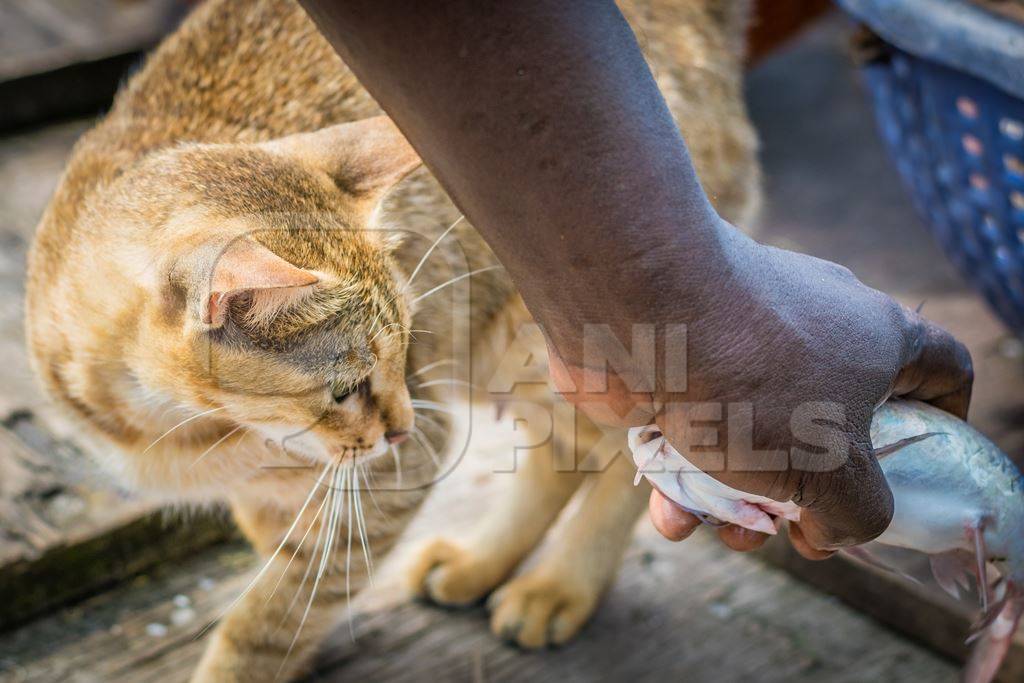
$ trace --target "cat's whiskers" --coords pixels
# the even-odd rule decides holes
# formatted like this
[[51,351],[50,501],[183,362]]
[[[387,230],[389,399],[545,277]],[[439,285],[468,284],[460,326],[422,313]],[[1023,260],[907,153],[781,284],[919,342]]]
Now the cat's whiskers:
[[197,419],[216,412],[226,409],[226,406],[221,406],[195,414],[183,420],[162,434],[150,444],[142,453],[144,455],[158,443],[170,434],[181,427]]
[[426,298],[436,293],[446,287],[465,279],[481,273],[502,268],[502,265],[492,265],[473,270],[450,279],[432,288],[426,292],[414,298],[409,305],[414,305]]
[[211,452],[235,433],[244,428],[247,430],[245,435],[243,437],[248,434],[248,429],[242,425],[238,425],[216,441],[191,463],[188,468],[190,470],[198,464]]
[[440,423],[429,416],[421,413],[415,413],[415,420],[422,420],[429,424],[442,433],[445,433],[449,430]]
[[[369,584],[373,587],[373,568],[368,537],[368,529],[361,499],[361,487],[359,474],[360,470],[358,463],[354,463],[353,471],[354,483],[351,491],[355,501],[350,500],[349,513],[349,526],[348,533],[349,537],[346,561],[346,600],[349,608],[347,614],[351,639],[355,641],[354,623],[351,605],[350,578],[352,525],[353,521],[352,509],[355,511],[354,519],[363,553]],[[364,475],[363,481],[369,486],[368,482]]]
[[465,216],[461,215],[436,239],[424,254],[410,276],[402,290],[403,293],[408,290],[417,275],[430,256],[443,239],[449,235],[455,227],[459,225],[464,220]]
[[402,328],[406,328],[402,323],[398,322],[390,322],[380,327],[380,329],[368,340],[368,344],[372,344],[380,335],[392,327],[397,326]]
[[[320,552],[326,532],[327,525],[325,521],[321,521],[319,527],[316,540],[308,561],[306,563],[306,567],[299,585],[289,605],[278,626],[279,629],[285,622],[297,603],[306,584]],[[332,504],[327,502],[333,495],[333,489],[329,489],[325,497],[325,502],[328,506]]]
[[383,511],[378,502],[373,491],[376,486],[376,480],[370,467],[361,465],[356,462],[356,467],[360,470],[363,480],[366,485],[366,490],[370,497],[372,503],[379,514],[387,521],[389,516]]
[[454,359],[450,358],[447,359],[437,360],[426,365],[406,376],[406,380],[407,380],[427,372],[437,367],[445,365],[454,365],[455,363]]
[[416,336],[416,333],[431,334],[431,335],[436,333],[430,330],[420,329],[409,329],[408,332],[413,344],[420,342]]
[[415,388],[425,388],[433,386],[448,385],[455,385],[462,386],[473,389],[480,389],[477,386],[467,381],[458,379],[441,379],[437,380],[433,380],[417,384]]
[[360,542],[362,546],[367,573],[370,585],[373,586],[373,564],[371,559],[367,525],[361,499],[362,486],[364,483],[369,491],[369,483],[364,474],[361,482],[359,477],[360,469],[357,464],[354,468],[353,473],[355,480],[355,485],[353,489],[355,496],[355,505],[357,528],[360,535]]
[[431,457],[436,466],[440,467],[441,463],[440,459],[436,451],[429,442],[429,437],[418,427],[414,425],[411,434],[411,436],[416,443]]
[[[331,497],[330,490],[325,494],[324,499],[314,515],[308,526],[306,531],[300,540],[288,561],[274,587],[267,596],[265,604],[268,604],[275,594],[290,568],[314,526],[316,526],[323,511],[326,508]],[[309,564],[312,565],[312,557],[315,557],[316,547]],[[334,466],[335,472],[340,464]]]
[[[320,586],[331,570],[340,540],[341,523],[347,523],[344,570],[346,595],[351,598],[352,580],[352,545],[354,536],[358,536],[369,581],[373,583],[373,565],[368,526],[362,501],[362,485],[370,486],[370,475],[354,460],[348,465],[344,459],[326,464],[280,543],[246,588],[219,616],[218,620],[237,605],[263,579],[294,534],[317,492],[327,481],[331,483],[266,599],[268,603],[276,594],[313,532],[314,525],[318,528],[316,540],[298,588],[281,623],[283,625],[304,591],[310,576],[314,577],[305,608],[278,672],[280,674],[298,642],[305,624],[309,618]],[[373,342],[397,327],[413,336],[417,333],[431,334],[431,330],[413,329],[397,321],[377,326],[385,311],[381,309],[371,326],[375,330],[369,342]],[[431,244],[398,295],[406,292],[443,239],[462,221],[462,216]],[[429,456],[437,467],[442,463],[426,432],[414,424],[412,437],[419,448]],[[412,303],[417,303],[450,285],[477,274],[500,267],[492,266],[465,273],[433,287],[415,298]],[[159,437],[147,447],[145,452],[178,429],[197,419],[224,409],[220,407],[187,417]],[[191,464],[190,468],[202,462],[208,455],[242,429],[241,424],[218,439]],[[414,400],[414,409],[452,413],[447,407],[434,401]],[[418,383],[417,388],[445,385],[472,385],[461,380],[431,380]],[[395,463],[396,480],[401,488],[402,464],[398,449],[393,445],[389,448]],[[455,364],[451,358],[429,364],[408,376],[417,377],[446,364]],[[282,437],[279,444],[283,453],[289,453],[287,437]],[[440,430],[444,430],[437,422],[423,415],[416,415]],[[371,502],[381,511],[371,490]],[[350,616],[350,631],[355,632]]]
[[371,344],[384,333],[393,327],[398,327],[409,334],[413,342],[417,344],[418,340],[415,335],[416,333],[429,334],[435,334],[435,332],[431,330],[410,328],[399,322],[392,322],[381,326],[373,336],[369,339],[368,343]]
[[402,489],[402,472],[401,459],[395,444],[390,444],[389,449],[392,455],[396,472],[396,488],[400,490]]
[[[350,485],[351,490],[347,498],[348,511],[347,520],[347,542],[346,549],[345,578],[346,600],[350,603],[351,593],[351,554],[352,538],[353,516],[352,512],[355,487]],[[354,639],[354,627],[351,617],[351,613],[349,610],[349,625],[351,637]],[[353,469],[353,475],[356,473]]]
[[455,415],[454,411],[439,403],[432,401],[420,399],[413,399],[411,402],[414,408],[419,408]]
[[300,636],[302,630],[308,618],[320,584],[326,572],[328,564],[333,555],[335,536],[340,515],[340,506],[338,502],[339,490],[344,501],[344,487],[349,479],[350,467],[336,467],[334,472],[330,506],[331,508],[326,535],[326,540],[321,555],[316,577],[312,586],[310,596],[293,638],[278,670],[277,675],[279,675],[289,658]]
[[378,312],[368,326],[368,329],[374,330],[389,307],[402,296],[405,294],[405,289],[402,288],[392,296],[383,304],[379,308]]
[[[145,396],[142,401],[143,405],[147,407],[152,418],[156,421],[162,422],[168,419],[169,415],[173,412],[180,412],[188,415],[192,413],[192,409],[175,401],[171,401],[159,396]],[[153,413],[162,407],[158,415]],[[140,404],[137,400],[135,405]]]
[[377,314],[368,326],[368,329],[372,330],[379,329],[377,326],[381,319],[387,311],[388,308],[404,295],[405,291],[404,289],[400,290],[390,297],[380,306]]
[[222,618],[249,593],[268,571],[298,525],[301,518],[332,467],[332,463],[327,463],[322,470],[302,505],[299,509],[293,522],[272,554],[242,592],[212,621],[196,635],[196,640],[206,633],[212,625]]

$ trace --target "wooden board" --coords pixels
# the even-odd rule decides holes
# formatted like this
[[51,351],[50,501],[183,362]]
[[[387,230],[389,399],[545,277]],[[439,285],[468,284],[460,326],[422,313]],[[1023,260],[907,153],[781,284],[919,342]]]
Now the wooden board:
[[834,7],[829,0],[758,0],[755,4],[748,31],[748,63],[755,64],[763,59],[776,49],[799,34],[799,32],[810,25],[823,14]]
[[75,427],[50,408],[37,387],[29,369],[23,333],[23,285],[27,248],[37,221],[58,178],[71,145],[90,122],[81,121],[0,140],[0,256],[0,290],[4,303],[0,308],[0,422],[0,605],[0,629],[12,626],[49,609],[87,596],[163,561],[226,538],[232,528],[222,519],[201,515],[165,514],[155,504],[131,497],[98,471],[77,439]]
[[108,105],[118,85],[144,51],[156,43],[177,21],[184,12],[184,4],[178,0],[5,0],[0,6],[0,84],[0,129],[24,125],[51,118],[96,113]]
[[[0,637],[0,679],[53,680],[63,674],[78,680],[182,680],[201,646],[191,636],[245,581],[237,574],[249,556],[235,548],[208,553],[181,567],[169,564],[147,578],[159,560],[190,555],[218,534],[183,533],[181,525],[157,526],[152,507],[126,497],[90,467],[70,426],[46,408],[26,367],[20,308],[25,249],[72,141],[90,122],[81,121],[0,140],[0,286],[6,303],[0,316],[0,499],[0,616],[8,625],[103,589],[108,592]],[[520,654],[494,642],[481,612],[449,613],[397,602],[403,594],[386,581],[356,622],[361,651],[355,655],[343,628],[325,657],[322,677],[329,680],[358,675],[411,680],[419,671],[443,680],[582,677],[608,671],[643,680],[654,673],[696,680],[953,680],[952,667],[829,599],[743,557],[723,551],[708,538],[670,547],[642,523],[619,583],[581,640],[560,653]],[[1024,453],[1024,352],[950,268],[921,227],[875,137],[871,115],[846,72],[841,24],[832,20],[754,72],[749,87],[752,113],[763,137],[768,193],[761,238],[845,263],[868,282],[914,305],[926,298],[925,313],[948,326],[971,346],[979,370],[972,419],[1014,454]],[[873,615],[952,655],[963,630],[963,614],[924,600],[911,612],[889,597],[906,593],[906,588],[827,564],[813,566],[818,575],[841,577],[823,586],[855,605],[858,595],[867,595]],[[471,501],[486,501],[493,472],[468,469],[469,486],[420,521],[409,538],[469,522],[480,510]],[[179,627],[170,623],[175,595],[190,595],[197,615]],[[216,590],[205,598],[198,579],[215,576]],[[170,635],[141,637],[152,623],[166,627]],[[814,579],[813,573],[787,561],[782,564],[801,577]],[[502,432],[484,426],[475,432],[501,440]],[[133,575],[141,578],[110,589]]]
[[[927,233],[875,133],[870,104],[857,86],[857,77],[844,52],[844,21],[835,17],[815,28],[790,49],[778,54],[752,73],[748,89],[753,116],[761,134],[766,175],[767,202],[760,238],[782,247],[804,251],[846,265],[868,284],[889,293],[913,308],[923,303],[923,314],[948,328],[971,349],[976,373],[970,421],[994,440],[1019,464],[1024,466],[1024,345],[1010,334],[955,271]],[[903,581],[838,559],[823,563],[804,562],[784,545],[776,545],[765,554],[765,558],[948,656],[963,657],[971,606],[952,603],[941,590],[921,590]],[[1022,680],[1024,659],[1019,637],[1007,667],[1006,680]]]
[[[759,555],[768,561],[828,593],[839,596],[843,601],[870,616],[901,631],[927,646],[952,658],[963,660],[970,650],[964,639],[979,615],[978,605],[954,599],[932,585],[918,585],[896,576],[856,562],[841,555],[824,562],[810,562],[799,556],[788,543],[770,543]],[[999,680],[1008,683],[1024,680],[1024,632],[1018,632],[1010,652],[1000,671]]]
[[[190,3],[180,0],[7,0],[0,4],[0,92],[0,129],[17,127],[53,118],[96,113],[107,106],[119,84],[141,59],[145,50],[152,46],[178,22]],[[829,0],[761,0],[757,5],[749,32],[751,62],[758,61],[796,34],[830,7]]]
[[[409,601],[401,579],[403,566],[424,538],[443,532],[462,537],[513,475],[495,471],[512,437],[511,425],[494,425],[487,415],[478,414],[471,452],[437,490],[375,578],[375,587],[358,599],[350,626],[345,619],[323,650],[314,681],[528,681],[535,682],[617,680],[757,681],[798,683],[872,681],[954,683],[957,671],[951,663],[879,627],[872,620],[753,558],[725,550],[709,533],[701,532],[685,544],[667,544],[643,521],[616,583],[590,625],[567,647],[541,652],[524,652],[500,643],[490,634],[484,609],[445,610]],[[129,584],[7,634],[0,634],[0,681],[78,681],[175,683],[186,680],[204,644],[194,638],[246,584],[253,557],[236,545],[211,550],[177,567],[165,565]]]

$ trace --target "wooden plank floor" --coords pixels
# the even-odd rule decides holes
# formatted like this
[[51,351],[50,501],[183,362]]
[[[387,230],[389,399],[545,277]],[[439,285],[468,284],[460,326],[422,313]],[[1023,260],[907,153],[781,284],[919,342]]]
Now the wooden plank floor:
[[[241,588],[251,557],[236,545],[201,551],[201,547],[224,536],[223,530],[173,536],[183,525],[141,526],[155,506],[123,494],[89,467],[70,425],[46,408],[28,373],[22,338],[21,284],[26,246],[72,141],[89,123],[84,120],[0,139],[0,352],[0,530],[0,627],[103,587],[103,571],[87,574],[76,567],[106,568],[108,584],[139,574],[134,580],[16,630],[0,633],[0,680],[184,680],[201,644],[192,637]],[[483,460],[468,459],[441,488],[381,576],[376,592],[364,598],[354,622],[359,647],[354,647],[345,626],[325,653],[319,677],[327,681],[364,675],[372,680],[496,680],[684,677],[688,680],[953,681],[954,666],[834,600],[747,556],[726,553],[706,535],[678,547],[662,542],[642,523],[618,583],[579,640],[562,651],[530,654],[503,647],[489,636],[482,611],[446,612],[405,602],[395,583],[401,560],[423,536],[449,528],[465,528],[503,479]],[[769,199],[760,235],[765,240],[843,262],[869,282],[914,305],[926,298],[925,313],[950,327],[970,345],[979,371],[972,419],[1016,457],[1024,453],[1024,352],[955,275],[918,223],[876,139],[870,113],[853,86],[843,55],[840,25],[831,20],[755,71],[749,87],[752,114],[762,134]],[[481,415],[474,452],[485,455],[507,445],[508,435]],[[46,561],[64,572],[40,579]],[[174,556],[194,555],[185,565],[168,561]],[[163,544],[141,543],[141,537],[166,539]],[[933,646],[942,644],[918,631]],[[18,599],[35,594],[27,606]]]
[[[593,622],[574,643],[558,650],[531,654],[503,645],[490,635],[484,610],[442,610],[406,601],[400,578],[405,559],[424,538],[446,529],[463,535],[511,475],[492,471],[512,438],[508,424],[477,431],[471,453],[442,483],[396,552],[382,568],[371,591],[360,599],[353,618],[354,641],[344,622],[323,653],[315,680],[423,681],[535,681],[652,680],[727,681],[749,679],[792,682],[833,681],[954,681],[955,666],[895,635],[855,611],[752,558],[726,551],[706,532],[684,544],[667,544],[642,522],[618,580]],[[0,671],[19,681],[118,681],[171,683],[185,681],[203,643],[193,638],[245,585],[240,569],[252,565],[251,556],[237,545],[209,551],[180,567],[169,568],[0,637]],[[477,415],[480,427],[490,423],[487,415]]]
[[27,249],[37,221],[62,170],[69,148],[90,122],[78,121],[0,140],[0,291],[3,295],[0,311],[0,390],[0,605],[0,629],[46,609],[89,594],[99,587],[125,578],[153,564],[224,538],[230,529],[203,516],[184,521],[180,516],[161,513],[153,503],[134,499],[100,474],[83,452],[88,449],[77,440],[74,427],[46,404],[30,372],[24,342],[23,321],[23,284]]
[[135,51],[156,41],[166,32],[169,22],[183,10],[184,4],[175,0],[4,0],[0,5],[0,40],[4,47],[0,60],[0,80],[19,78],[113,55]]
[[[760,238],[782,247],[793,248],[848,265],[866,283],[890,293],[909,306],[924,305],[924,314],[954,332],[971,349],[976,375],[970,421],[997,442],[1020,465],[1024,465],[1024,344],[1009,335],[980,299],[967,287],[925,232],[874,131],[873,115],[851,76],[839,19],[832,19],[807,35],[792,49],[769,60],[747,82],[753,117],[761,133],[768,199]],[[805,562],[786,547],[776,547],[764,557],[951,657],[964,656],[963,635],[976,614],[964,603],[954,604],[939,589],[914,587],[888,575],[880,576],[839,558],[825,564]],[[1024,633],[1019,633],[1004,674],[1005,680],[1024,681]]]
[[180,0],[0,0],[0,109],[0,129],[30,124],[41,119],[98,112],[106,106],[120,81],[145,49],[155,44],[184,13],[186,5]]

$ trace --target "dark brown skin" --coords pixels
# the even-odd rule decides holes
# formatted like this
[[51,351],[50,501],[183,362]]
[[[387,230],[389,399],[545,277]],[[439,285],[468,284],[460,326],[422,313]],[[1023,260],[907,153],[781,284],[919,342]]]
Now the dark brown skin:
[[[825,557],[835,548],[866,541],[883,532],[892,516],[892,497],[873,455],[868,431],[872,409],[891,393],[927,401],[965,418],[973,379],[969,354],[954,338],[830,262],[757,244],[719,218],[702,192],[681,137],[627,25],[612,1],[519,0],[515,2],[472,0],[303,0],[304,5],[353,71],[402,130],[453,199],[495,251],[548,336],[553,378],[566,396],[593,418],[615,424],[643,425],[654,419],[677,448],[686,443],[687,402],[746,403],[753,407],[753,435],[719,434],[717,451],[730,447],[726,469],[709,473],[732,486],[805,506],[802,523],[789,529],[793,543],[806,557]],[[583,357],[583,326],[606,323],[628,349],[634,324],[688,325],[686,391],[673,391],[661,363],[650,386],[639,385],[628,367],[609,374],[607,390],[584,391],[584,379],[606,371],[586,364]],[[844,410],[828,444],[843,456],[826,468],[788,466],[765,473],[762,449],[799,447],[790,430],[790,415],[805,401],[828,401]],[[654,493],[651,503],[651,521],[669,539],[685,539],[698,521]],[[763,535],[727,526],[719,532],[728,546],[743,551],[762,544]]]

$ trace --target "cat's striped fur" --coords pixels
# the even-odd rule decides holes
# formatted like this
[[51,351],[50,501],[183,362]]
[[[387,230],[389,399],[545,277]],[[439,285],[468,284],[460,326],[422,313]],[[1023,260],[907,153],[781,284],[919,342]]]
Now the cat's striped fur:
[[[318,644],[367,578],[361,540],[374,558],[386,552],[427,492],[447,431],[444,373],[485,387],[510,348],[544,358],[539,334],[518,334],[528,315],[489,251],[465,220],[440,241],[409,287],[405,283],[428,248],[459,216],[431,176],[421,169],[400,183],[378,211],[379,198],[417,163],[410,149],[386,120],[365,121],[380,111],[292,0],[207,0],[153,54],[119,94],[111,112],[79,142],[41,225],[31,254],[27,306],[29,341],[36,370],[53,399],[79,419],[125,482],[179,500],[226,500],[243,532],[269,563],[217,627],[195,677],[200,681],[246,681],[293,677],[307,667]],[[686,138],[707,191],[727,220],[749,224],[759,196],[754,135],[746,118],[740,90],[745,1],[637,0],[622,3]],[[647,492],[632,488],[628,459],[620,457],[595,479],[576,515],[534,569],[504,584],[494,607],[494,630],[529,647],[567,640],[584,623],[613,576]],[[495,504],[468,545],[441,541],[428,545],[410,573],[415,588],[441,603],[469,603],[498,588],[543,536],[585,475],[555,471],[550,454],[573,436],[559,433],[523,462],[505,499]],[[575,456],[583,457],[598,443],[612,454],[625,443],[601,441],[601,432],[581,418],[575,430]],[[513,397],[549,409],[554,399],[544,384],[526,384]],[[390,434],[413,429],[415,438],[371,460]],[[481,273],[415,301],[454,276],[476,270]]]

